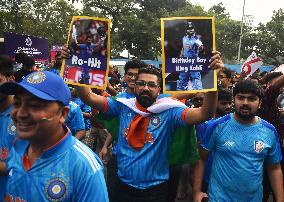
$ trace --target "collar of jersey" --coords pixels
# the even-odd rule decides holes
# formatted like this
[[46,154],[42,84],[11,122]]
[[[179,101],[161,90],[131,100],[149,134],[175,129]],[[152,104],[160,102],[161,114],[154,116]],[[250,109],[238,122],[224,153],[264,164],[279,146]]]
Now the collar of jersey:
[[68,127],[66,127],[68,130],[64,136],[60,140],[50,147],[46,149],[40,158],[48,158],[54,156],[55,156],[62,153],[67,151],[69,147],[70,148],[75,142],[75,139],[73,139],[70,130],[69,131]]

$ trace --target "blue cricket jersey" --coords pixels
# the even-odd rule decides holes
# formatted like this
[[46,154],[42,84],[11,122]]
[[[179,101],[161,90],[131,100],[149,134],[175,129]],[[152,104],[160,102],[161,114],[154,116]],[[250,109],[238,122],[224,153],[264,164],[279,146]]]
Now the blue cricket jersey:
[[209,185],[209,201],[256,202],[262,201],[262,190],[263,168],[264,160],[269,164],[276,164],[280,162],[282,158],[277,133],[274,127],[267,122],[259,118],[258,122],[254,124],[248,125],[241,124],[234,119],[234,114],[230,114],[210,122],[206,130],[205,138],[202,145],[206,149],[210,150],[214,152],[213,161]]
[[[81,111],[87,113],[91,113],[92,110],[90,106],[84,103],[81,99],[77,97],[78,98],[74,98],[73,101],[75,103],[80,107]],[[87,131],[91,129],[91,122],[90,118],[84,118],[83,116],[85,126],[85,130]]]
[[77,132],[81,130],[85,130],[85,125],[84,120],[81,109],[80,108],[75,102],[71,101],[70,100],[69,107],[70,110],[66,119],[65,122],[69,129],[71,130],[72,134],[73,135],[75,136]]
[[[14,140],[16,136],[16,128],[11,118],[10,113],[12,109],[12,106],[10,106],[2,112],[0,114],[0,161],[6,161]],[[5,193],[7,178],[8,177],[0,175],[0,201],[4,201],[3,200]]]
[[107,115],[115,116],[119,116],[120,120],[120,124],[116,155],[118,164],[118,175],[123,182],[136,188],[143,189],[162,183],[168,180],[169,176],[167,157],[172,138],[176,128],[181,126],[185,126],[186,124],[182,118],[182,113],[186,107],[177,107],[169,109],[157,114],[151,114],[145,144],[142,149],[138,151],[129,146],[126,137],[128,128],[132,120],[137,113],[125,105],[111,98],[106,99],[108,103]]
[[[196,130],[196,135],[198,140],[202,145],[202,141],[207,138],[205,138],[205,132],[208,125],[210,125],[210,122],[214,121],[216,119],[212,119],[203,123],[201,123],[195,126]],[[211,170],[213,160],[212,151],[208,156],[205,166],[204,172],[203,179],[205,182],[209,183]]]
[[182,57],[197,57],[199,53],[199,47],[203,44],[199,38],[199,37],[195,35],[191,36],[186,36],[188,35],[184,36],[182,40],[183,44],[183,50]]
[[69,134],[67,133],[65,137],[52,147],[45,151],[27,171],[23,163],[23,158],[29,144],[28,141],[21,140],[17,140],[8,157],[7,164],[8,179],[5,200],[10,201],[43,202],[46,201],[62,201],[67,202],[71,201],[84,202],[104,202],[108,201],[108,196],[104,176],[102,163],[96,154],[95,154],[85,145]]

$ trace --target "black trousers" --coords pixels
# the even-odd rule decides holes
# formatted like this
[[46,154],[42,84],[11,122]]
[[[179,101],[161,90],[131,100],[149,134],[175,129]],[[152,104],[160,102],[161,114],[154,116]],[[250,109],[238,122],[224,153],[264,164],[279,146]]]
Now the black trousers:
[[115,199],[113,200],[116,202],[167,202],[168,196],[168,182],[166,182],[153,186],[150,187],[146,189],[138,189],[128,185],[119,180],[114,192]]

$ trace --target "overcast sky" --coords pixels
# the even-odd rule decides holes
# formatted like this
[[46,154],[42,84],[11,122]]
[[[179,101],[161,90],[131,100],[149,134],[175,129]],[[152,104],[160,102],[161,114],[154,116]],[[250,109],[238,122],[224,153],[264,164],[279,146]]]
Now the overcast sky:
[[[274,10],[277,10],[281,8],[284,10],[284,0],[246,0],[245,5],[245,15],[251,15],[254,17],[253,20],[253,24],[256,25],[261,22],[265,23],[271,20],[272,15]],[[212,6],[222,2],[226,9],[230,14],[231,18],[237,20],[241,20],[242,18],[242,13],[244,1],[242,0],[189,0],[194,4],[198,4],[202,6],[207,10]]]
[[[245,15],[252,15],[253,17],[253,25],[257,26],[256,25],[261,22],[265,23],[271,20],[272,15],[274,10],[279,10],[277,9],[282,8],[284,11],[284,0],[246,0],[245,7]],[[220,2],[222,2],[226,9],[230,14],[231,18],[237,20],[241,20],[242,16],[242,12],[244,0],[189,0],[194,4],[198,4],[202,6],[207,10],[212,6],[217,4]],[[73,5],[80,9],[82,8],[82,4],[74,3]]]

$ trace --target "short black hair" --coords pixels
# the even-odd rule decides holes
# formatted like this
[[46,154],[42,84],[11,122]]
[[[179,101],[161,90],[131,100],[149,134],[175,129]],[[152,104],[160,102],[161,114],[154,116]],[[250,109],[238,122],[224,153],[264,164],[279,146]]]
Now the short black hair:
[[220,71],[223,72],[226,76],[227,78],[231,78],[232,77],[232,73],[230,69],[229,71],[229,69],[225,67],[226,68],[224,68]]
[[275,78],[282,76],[284,74],[281,72],[271,72],[267,74],[265,80],[267,84],[269,82]]
[[161,71],[158,69],[154,67],[145,67],[147,68],[143,68],[139,69],[138,74],[138,75],[142,73],[148,74],[152,74],[157,76],[158,78],[158,82],[160,86],[161,82]]
[[232,101],[233,94],[231,90],[226,88],[219,88],[218,91],[218,101]]
[[24,57],[22,62],[24,67],[29,69],[33,67],[35,65],[35,61],[32,57],[27,55],[27,56]]
[[18,63],[23,63],[24,59],[24,58],[28,56],[27,54],[23,52],[18,52],[20,53],[16,53],[15,56],[15,61]]
[[0,55],[0,74],[1,74],[7,77],[12,76],[14,72],[13,69],[13,62],[10,58],[9,56],[5,55]]
[[259,97],[259,99],[262,99],[263,97],[263,90],[262,86],[257,83],[257,82],[250,80],[243,80],[237,83],[236,84],[233,89],[233,94],[234,98],[238,93],[251,93]]
[[133,60],[129,60],[126,64],[125,63],[124,70],[126,74],[130,68],[139,68],[137,69],[146,68],[147,66],[147,65],[144,61],[137,59],[131,59]]

